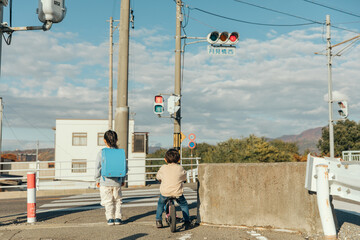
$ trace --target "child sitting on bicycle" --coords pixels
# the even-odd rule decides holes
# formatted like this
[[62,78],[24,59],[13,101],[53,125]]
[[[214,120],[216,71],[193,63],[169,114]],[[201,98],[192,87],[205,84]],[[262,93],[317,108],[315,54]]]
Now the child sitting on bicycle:
[[169,149],[165,155],[165,161],[167,164],[162,166],[157,173],[156,178],[157,180],[161,181],[160,190],[160,196],[158,202],[156,214],[156,228],[163,228],[162,219],[162,214],[167,201],[169,197],[176,197],[177,202],[181,208],[183,216],[184,224],[185,229],[189,229],[190,225],[189,209],[188,204],[183,194],[183,182],[186,181],[186,172],[183,167],[179,164],[180,156],[179,152],[175,149]]

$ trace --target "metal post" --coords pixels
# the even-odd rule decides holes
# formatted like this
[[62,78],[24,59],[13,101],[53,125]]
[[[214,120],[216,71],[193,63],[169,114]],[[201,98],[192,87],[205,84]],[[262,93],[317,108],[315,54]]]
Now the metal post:
[[333,104],[332,91],[332,58],[331,47],[330,20],[330,15],[326,15],[326,21],[327,31],[326,35],[327,39],[327,47],[328,67],[328,96],[329,116],[329,132],[330,158],[334,158],[334,140],[333,119],[333,107],[332,102]]
[[334,219],[330,202],[329,186],[328,167],[327,165],[317,165],[316,167],[317,179],[316,183],[317,195],[317,202],[325,239],[336,239],[336,229]]
[[113,19],[114,18],[110,17],[110,44],[109,63],[109,118],[108,122],[109,121],[108,125],[110,130],[114,129],[113,128]]
[[128,157],[128,148],[129,118],[128,95],[128,66],[129,44],[129,20],[130,4],[130,0],[121,0],[120,16],[119,39],[119,60],[118,67],[117,102],[117,106],[115,116],[115,131],[117,132],[119,141],[119,147],[125,150],[126,157]]
[[[181,28],[182,16],[181,12],[182,2],[181,0],[176,0],[176,26],[175,47],[175,95],[180,96],[181,96]],[[174,143],[173,145],[175,149],[180,150],[181,128],[181,108],[176,112],[174,122]],[[181,106],[181,98],[176,105],[177,106]]]
[[39,141],[37,141],[36,148],[36,190],[39,190],[39,185],[40,169],[40,164],[38,156],[39,150]]

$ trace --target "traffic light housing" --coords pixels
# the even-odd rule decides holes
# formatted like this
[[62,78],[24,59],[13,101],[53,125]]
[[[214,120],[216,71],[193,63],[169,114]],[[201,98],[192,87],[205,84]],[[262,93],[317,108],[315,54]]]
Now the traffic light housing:
[[340,110],[338,110],[338,112],[342,118],[347,118],[348,114],[348,105],[347,101],[343,100],[344,101],[339,101],[338,104],[340,108]]
[[225,31],[220,33],[216,31],[212,31],[214,32],[209,33],[207,37],[207,41],[212,45],[216,44],[221,45],[232,45],[236,44],[239,40],[239,33],[235,32],[232,32],[231,34]]
[[159,115],[164,113],[164,99],[162,95],[156,95],[154,99],[154,113]]
[[167,101],[167,112],[168,110],[169,114],[173,114],[177,112],[180,108],[180,106],[176,106],[176,104],[180,99],[180,97],[179,96],[175,96],[173,95],[169,97]]

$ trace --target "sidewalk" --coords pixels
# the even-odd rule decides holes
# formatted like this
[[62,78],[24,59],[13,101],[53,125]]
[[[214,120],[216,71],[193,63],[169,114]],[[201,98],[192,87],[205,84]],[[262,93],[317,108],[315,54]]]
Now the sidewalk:
[[[75,239],[79,240],[86,239],[99,239],[103,240],[112,239],[130,240],[135,239],[199,239],[240,239],[238,240],[252,239],[256,240],[258,236],[267,236],[261,239],[292,240],[301,240],[306,239],[300,233],[292,232],[282,232],[261,228],[234,227],[218,226],[209,226],[205,225],[195,226],[189,230],[180,229],[181,224],[179,224],[177,233],[171,233],[169,228],[165,227],[161,229],[155,228],[155,207],[138,209],[134,208],[123,208],[124,222],[122,225],[107,226],[104,214],[104,209],[99,209],[87,211],[66,213],[66,212],[51,213],[46,215],[38,214],[39,221],[35,224],[31,225],[26,223],[26,216],[18,218],[19,222],[15,224],[11,224],[0,227],[0,239],[7,240],[18,240],[22,239],[37,240],[64,240]],[[191,209],[189,214],[193,217],[196,216],[196,209]]]

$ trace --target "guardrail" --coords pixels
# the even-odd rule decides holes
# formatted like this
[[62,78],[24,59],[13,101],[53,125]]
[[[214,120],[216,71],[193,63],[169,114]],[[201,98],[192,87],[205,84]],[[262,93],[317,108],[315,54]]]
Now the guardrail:
[[[5,190],[26,190],[26,176],[27,172],[36,172],[36,190],[55,190],[60,188],[63,189],[67,186],[72,189],[80,189],[95,188],[94,174],[95,170],[94,167],[88,167],[95,165],[95,160],[89,160],[87,163],[86,172],[77,174],[76,176],[71,176],[62,174],[61,176],[56,176],[55,171],[62,171],[81,170],[85,169],[81,167],[77,168],[62,167],[65,163],[69,165],[69,161],[47,161],[25,162],[0,162],[0,187],[0,191]],[[164,158],[148,158],[146,159],[128,159],[128,161],[144,161],[146,166],[129,166],[128,176],[141,175],[145,175],[144,179],[146,183],[152,182],[156,181],[156,174],[158,170],[164,163]],[[187,171],[187,179],[189,183],[192,179],[195,183],[195,178],[197,178],[197,168],[201,158],[197,157],[192,158],[182,158],[181,163],[180,163]],[[145,172],[140,173],[135,170],[138,168],[145,168]],[[127,179],[126,179],[127,184],[132,181]],[[137,182],[140,180],[133,180],[133,182]],[[45,166],[53,166],[50,168]]]
[[338,196],[342,198],[358,202],[360,202],[360,161],[352,160],[354,158],[348,158],[347,162],[339,158],[332,158],[324,157],[326,158],[314,157],[309,154],[307,161],[306,177],[305,182],[305,188],[312,192],[317,193],[317,198],[318,206],[325,236],[333,236],[334,232],[336,233],[333,214],[330,203],[330,195],[334,196]]
[[360,151],[343,151],[342,154],[342,159],[345,161],[360,161]]

